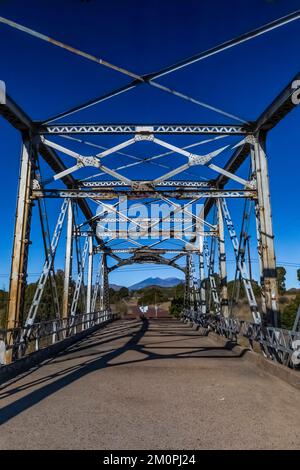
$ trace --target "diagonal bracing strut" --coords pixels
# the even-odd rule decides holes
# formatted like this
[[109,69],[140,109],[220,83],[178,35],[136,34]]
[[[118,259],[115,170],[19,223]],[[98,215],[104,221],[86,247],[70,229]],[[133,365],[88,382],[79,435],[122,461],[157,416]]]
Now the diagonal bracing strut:
[[50,251],[44,265],[42,273],[39,279],[32,303],[31,304],[25,323],[25,333],[23,337],[29,337],[32,325],[36,317],[39,306],[49,274],[52,268],[59,240],[61,235],[63,224],[68,206],[68,199],[65,199],[63,202],[53,235],[51,242]]
[[260,324],[261,322],[261,316],[259,312],[253,289],[246,265],[244,259],[239,256],[239,242],[225,199],[221,197],[221,205],[224,217],[232,243],[234,251],[236,257],[237,267],[239,271],[241,276],[253,318],[255,323]]

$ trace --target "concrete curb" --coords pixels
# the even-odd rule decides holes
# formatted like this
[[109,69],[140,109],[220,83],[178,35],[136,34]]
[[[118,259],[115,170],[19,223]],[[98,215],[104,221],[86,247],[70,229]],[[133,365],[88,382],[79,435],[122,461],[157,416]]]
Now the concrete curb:
[[253,363],[265,372],[270,374],[286,382],[299,390],[300,390],[300,371],[296,371],[273,361],[269,359],[264,357],[264,356],[249,349],[241,346],[235,343],[230,343],[230,341],[225,338],[220,336],[213,332],[209,332],[209,336],[212,336],[214,340],[231,349],[244,356],[243,357]]
[[10,364],[6,365],[0,367],[0,385],[14,378],[20,374],[27,371],[37,365],[41,363],[45,360],[53,357],[79,341],[102,328],[114,320],[107,320],[107,321],[93,327],[87,330],[85,330],[65,339],[54,344],[46,347],[38,351],[34,352],[29,355],[19,359],[14,362]]

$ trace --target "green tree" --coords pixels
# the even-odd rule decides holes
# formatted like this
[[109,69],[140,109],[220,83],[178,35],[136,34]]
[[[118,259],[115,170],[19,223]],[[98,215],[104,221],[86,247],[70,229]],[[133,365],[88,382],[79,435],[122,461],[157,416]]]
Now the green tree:
[[298,293],[294,299],[289,302],[289,303],[284,309],[281,315],[281,327],[287,329],[291,329],[293,326],[295,320],[296,314],[300,304],[300,293]]
[[179,296],[181,297],[174,297],[171,302],[171,304],[169,308],[169,311],[171,315],[176,317],[177,318],[180,316],[183,310],[184,306],[184,300],[183,296]]
[[121,287],[121,288],[118,292],[120,299],[123,299],[128,297],[129,296],[129,292],[128,288],[124,287]]
[[297,269],[297,277],[299,284],[300,282],[300,269]]
[[156,303],[166,302],[169,298],[167,293],[161,288],[157,286],[154,287],[151,287],[143,290],[142,296],[139,299],[138,304],[141,305],[152,305]]
[[4,289],[0,289],[0,327],[5,327],[6,321],[7,310],[8,302],[8,292]]
[[[41,321],[53,319],[55,316],[52,291],[50,281],[48,277],[43,293],[38,310],[36,321]],[[37,286],[37,282],[27,285],[25,293],[25,300],[23,320],[25,319],[29,311]],[[62,304],[64,285],[64,271],[60,269],[55,272],[55,278],[60,311],[62,310]],[[85,305],[84,292],[86,296],[86,293],[83,288],[79,297],[77,310],[79,314],[80,313],[84,312],[86,308]],[[75,289],[75,282],[72,280],[70,284],[70,298],[71,300]]]
[[283,267],[280,266],[276,268],[277,279],[278,283],[278,290],[281,295],[285,293],[286,291],[286,287],[285,283],[286,279],[286,269]]
[[[239,299],[244,299],[246,298],[246,294],[243,282],[242,282],[238,280],[236,281],[235,290],[235,294],[237,291],[237,289],[240,289]],[[252,279],[251,283],[255,297],[259,297],[261,294],[261,288],[257,281],[253,280]],[[235,281],[231,280],[232,281],[229,281],[227,285],[228,289],[228,297],[231,298],[233,294]]]
[[120,290],[116,291],[112,288],[109,289],[110,302],[113,304],[115,304],[121,301],[121,300],[129,297],[129,292],[128,288],[124,287],[123,286]]

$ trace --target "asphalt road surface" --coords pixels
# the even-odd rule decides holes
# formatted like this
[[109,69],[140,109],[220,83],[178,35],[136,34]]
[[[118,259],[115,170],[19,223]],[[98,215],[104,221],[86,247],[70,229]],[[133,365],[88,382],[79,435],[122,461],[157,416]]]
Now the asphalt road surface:
[[278,449],[283,448],[300,449],[300,392],[286,383],[264,372],[243,356],[214,342],[213,337],[204,337],[184,324],[170,319],[160,319],[142,323],[136,320],[124,320],[113,323],[82,341],[40,367],[0,389],[1,406],[0,415],[0,449],[236,449]]

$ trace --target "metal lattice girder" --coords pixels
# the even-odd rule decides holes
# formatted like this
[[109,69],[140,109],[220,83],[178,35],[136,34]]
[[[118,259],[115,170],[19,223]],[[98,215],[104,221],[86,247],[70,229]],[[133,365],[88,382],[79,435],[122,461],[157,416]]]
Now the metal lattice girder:
[[[117,171],[119,170],[132,168],[143,163],[144,164],[150,164],[162,168],[171,170],[172,166],[161,161],[158,162],[157,160],[170,155],[174,154],[174,150],[168,150],[155,155],[150,156],[145,158],[138,157],[130,153],[121,151],[117,151],[116,154],[124,156],[134,161],[135,162],[118,165],[115,169]],[[211,137],[207,139],[202,139],[196,142],[181,147],[186,150],[204,145],[208,143],[229,137],[229,135],[223,134]],[[84,139],[68,135],[62,135],[63,138],[83,144],[93,148],[97,148],[103,150],[107,150],[107,147],[88,141]],[[94,177],[98,177],[104,175],[104,172],[100,172],[95,175],[86,177],[82,181],[90,180]],[[185,174],[193,178],[199,178],[194,172],[190,170],[186,170]],[[136,134],[136,139],[138,136]]]
[[210,162],[214,158],[230,146],[227,145],[205,155],[193,154],[186,150],[157,138],[152,134],[142,134],[140,135],[135,135],[135,137],[124,142],[105,151],[92,156],[84,156],[67,148],[49,140],[42,138],[43,143],[52,148],[59,150],[77,160],[76,164],[55,175],[52,179],[57,180],[78,170],[83,167],[94,167],[102,169],[102,171],[134,188],[140,182],[136,182],[113,170],[105,166],[101,163],[101,159],[115,151],[141,141],[150,141],[158,145],[166,148],[175,153],[183,155],[189,159],[187,163],[173,169],[167,173],[150,182],[154,186],[162,181],[169,179],[176,175],[185,171],[195,165],[199,166],[204,165],[213,170],[239,183],[248,188],[252,189],[254,184]]
[[187,270],[188,275],[189,293],[189,307],[191,318],[195,322],[197,318],[201,311],[201,306],[199,286],[197,279],[196,280],[195,268],[192,254],[187,255],[187,262],[189,266]]
[[210,285],[210,292],[214,306],[216,315],[219,315],[221,311],[219,296],[217,290],[217,288],[215,278],[213,275],[213,261],[208,245],[207,241],[204,237],[203,242],[203,251],[205,258],[207,269],[207,273]]
[[259,324],[261,321],[261,317],[258,308],[250,278],[248,272],[245,262],[239,255],[239,241],[235,230],[233,224],[225,199],[221,199],[221,205],[224,217],[232,243],[234,251],[236,258],[237,266],[241,276],[244,286],[248,301],[250,307],[254,322]]
[[[122,254],[127,253],[131,254],[135,253],[156,254],[180,254],[184,255],[188,252],[197,250],[197,248],[194,249],[196,250],[189,250],[189,249],[185,247],[184,249],[158,249],[160,248],[153,249],[149,249],[145,246],[144,245],[141,249],[131,248],[126,248],[122,249],[112,248],[107,253],[107,255],[116,254]],[[103,253],[104,251],[99,247],[95,247],[94,249],[94,253]]]
[[152,198],[160,198],[163,194],[170,198],[179,199],[209,198],[218,198],[222,197],[231,198],[256,198],[257,194],[256,190],[237,190],[233,189],[223,190],[192,190],[194,191],[180,189],[176,190],[164,190],[161,192],[154,189],[148,189],[146,190],[141,187],[141,189],[114,191],[111,189],[99,191],[95,190],[84,190],[76,189],[72,190],[48,189],[37,189],[32,191],[33,197],[38,198],[42,197],[51,198],[71,198],[78,199],[109,200],[116,199],[120,196],[125,196],[129,199],[134,199],[138,198],[142,199],[151,197]]
[[157,253],[153,253],[143,252],[136,251],[130,258],[120,260],[118,263],[106,269],[111,272],[118,268],[137,263],[147,263],[165,265],[171,266],[184,272],[186,270],[173,261],[164,257]]
[[237,335],[246,338],[249,342],[250,349],[253,349],[253,344],[257,343],[260,347],[265,357],[267,357],[282,364],[292,366],[299,365],[300,353],[298,347],[300,339],[300,332],[272,327],[267,327],[261,324],[253,323],[243,320],[236,319],[231,317],[227,318],[222,315],[217,317],[213,315],[203,317],[202,315],[198,319],[199,324],[205,328],[209,327],[213,331],[221,335],[236,341]]
[[[97,298],[100,286],[101,279],[102,263],[102,257],[101,257],[99,262],[98,269],[94,286],[93,294],[92,299],[91,308],[91,312],[95,312],[96,310]],[[95,247],[94,249],[94,254],[95,252]]]
[[[246,248],[248,248],[248,255],[249,275],[251,281],[252,275],[251,262],[249,250],[250,250],[249,241],[249,229],[250,221],[252,206],[252,201],[247,199],[246,199],[244,203],[243,219],[240,232],[239,243],[239,256],[243,262],[245,262]],[[236,287],[233,289],[232,302],[237,303],[239,299],[241,283],[239,282]],[[235,286],[238,274],[239,276],[239,281],[241,280],[241,277],[237,266],[236,265],[235,276],[235,281],[234,286]]]
[[145,134],[143,135],[152,134],[225,134],[242,135],[250,133],[254,129],[249,126],[225,125],[181,124],[144,125],[112,124],[78,124],[62,124],[60,125],[53,125],[43,126],[39,129],[40,134],[56,134],[60,135],[77,134]]
[[[170,187],[191,188],[197,188],[216,189],[212,181],[199,181],[170,180],[166,181],[161,181],[156,184],[156,187]],[[86,181],[79,182],[80,188],[112,188],[125,187],[128,185],[124,182],[112,180],[108,181],[107,180],[103,181]],[[142,185],[149,188],[146,189],[151,189],[152,183],[149,179],[144,181],[137,181]]]
[[84,246],[82,252],[81,258],[81,262],[79,264],[79,268],[76,282],[75,289],[72,301],[70,313],[70,317],[74,319],[74,318],[76,314],[79,297],[80,292],[84,276],[84,270],[88,251],[89,245],[89,236],[86,236]]
[[[47,261],[51,253],[51,244],[49,228],[45,202],[44,198],[38,199],[38,204],[40,216],[43,238],[46,258]],[[51,291],[54,310],[55,316],[56,318],[60,318],[60,307],[58,297],[57,287],[56,283],[54,267],[52,263],[49,273],[49,278]]]
[[[39,279],[35,293],[25,323],[25,328],[30,327],[34,322],[42,296],[49,274],[52,268],[59,240],[61,235],[63,224],[68,206],[68,201],[66,198],[63,202],[51,242],[50,251],[44,265],[42,273]],[[27,328],[26,332],[26,336],[28,336],[30,332]]]

